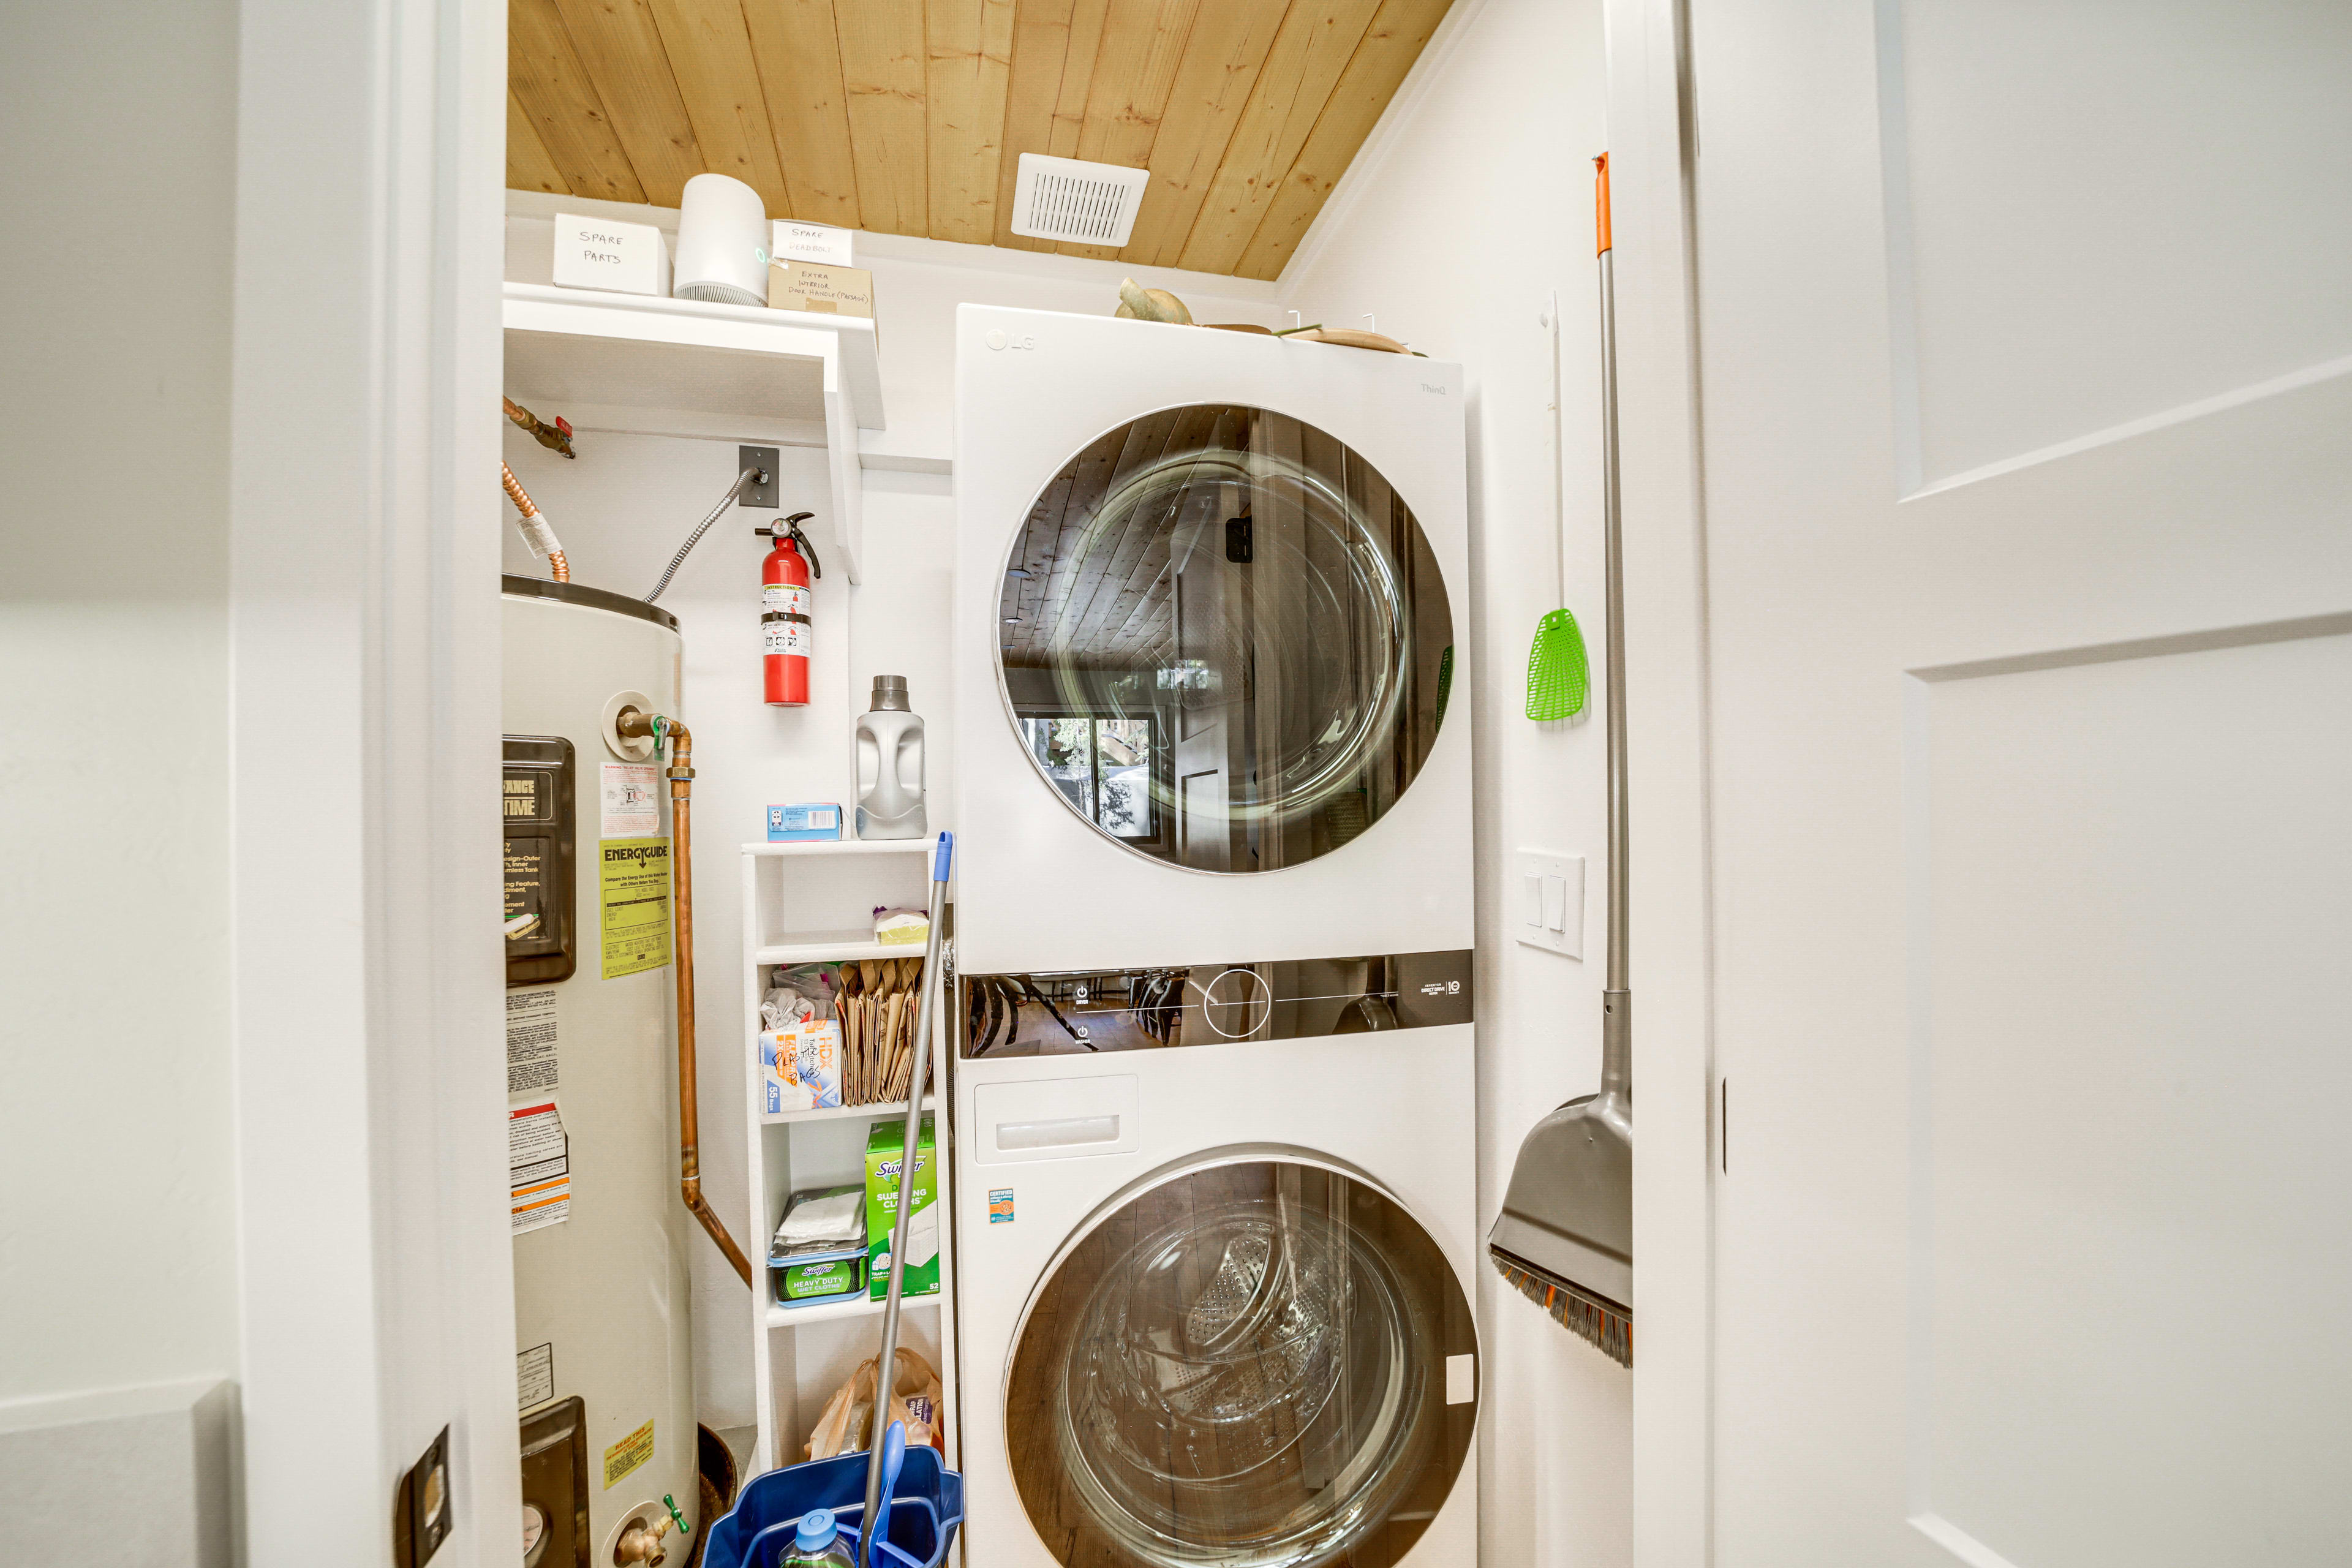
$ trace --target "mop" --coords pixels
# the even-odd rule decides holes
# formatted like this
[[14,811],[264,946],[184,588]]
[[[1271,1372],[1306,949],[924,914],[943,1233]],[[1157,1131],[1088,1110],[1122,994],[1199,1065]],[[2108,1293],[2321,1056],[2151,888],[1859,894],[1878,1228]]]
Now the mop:
[[1632,1134],[1629,1056],[1631,1013],[1627,935],[1627,831],[1622,567],[1612,259],[1607,156],[1595,159],[1597,233],[1601,315],[1608,790],[1608,967],[1603,999],[1601,1084],[1598,1093],[1566,1103],[1539,1121],[1522,1144],[1500,1214],[1489,1236],[1489,1256],[1503,1277],[1561,1323],[1622,1364],[1632,1365]]

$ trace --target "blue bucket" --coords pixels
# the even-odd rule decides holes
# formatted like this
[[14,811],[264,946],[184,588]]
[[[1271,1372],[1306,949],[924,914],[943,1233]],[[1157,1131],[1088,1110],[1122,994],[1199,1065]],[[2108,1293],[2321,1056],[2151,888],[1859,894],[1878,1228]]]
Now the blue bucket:
[[[792,1546],[799,1518],[815,1509],[832,1510],[853,1556],[858,1553],[869,1455],[860,1451],[771,1471],[745,1484],[732,1509],[709,1530],[703,1568],[774,1568],[779,1556]],[[922,1445],[907,1448],[895,1485],[886,1488],[885,1532],[871,1563],[880,1568],[938,1568],[963,1516],[963,1478],[945,1468],[937,1449]]]

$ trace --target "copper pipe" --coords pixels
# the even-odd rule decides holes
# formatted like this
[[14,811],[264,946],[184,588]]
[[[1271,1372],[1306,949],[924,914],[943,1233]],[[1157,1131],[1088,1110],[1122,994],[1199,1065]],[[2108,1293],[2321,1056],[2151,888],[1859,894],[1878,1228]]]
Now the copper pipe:
[[676,720],[656,719],[633,710],[623,713],[616,727],[624,737],[668,737],[672,752],[668,773],[673,810],[674,949],[673,961],[677,996],[677,1037],[682,1194],[684,1202],[748,1287],[754,1278],[750,1261],[702,1194],[698,1163],[698,1095],[697,1079],[692,904],[690,790],[692,778],[690,731]]
[[532,532],[531,526],[535,520],[538,531],[544,534],[550,544],[547,555],[551,580],[567,584],[570,580],[567,558],[560,546],[554,544],[554,535],[507,463],[501,461],[502,487],[525,521],[527,537]]

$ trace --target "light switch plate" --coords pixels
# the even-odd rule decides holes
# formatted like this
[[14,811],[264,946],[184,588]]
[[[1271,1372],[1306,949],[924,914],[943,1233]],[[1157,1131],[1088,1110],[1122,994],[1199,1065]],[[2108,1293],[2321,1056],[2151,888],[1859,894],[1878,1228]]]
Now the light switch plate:
[[1522,849],[1515,855],[1506,914],[1518,942],[1580,960],[1583,955],[1584,858]]

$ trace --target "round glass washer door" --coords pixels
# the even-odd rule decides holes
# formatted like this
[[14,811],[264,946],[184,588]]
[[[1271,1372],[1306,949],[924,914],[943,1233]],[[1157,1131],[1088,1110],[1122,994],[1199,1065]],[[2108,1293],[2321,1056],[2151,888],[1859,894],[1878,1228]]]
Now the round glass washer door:
[[1384,1193],[1339,1173],[1302,1161],[1209,1157],[1105,1211],[1061,1257],[1030,1301],[1011,1361],[1004,1400],[1009,1458],[1024,1509],[1042,1540],[1066,1568],[1114,1563],[1147,1568],[1304,1568],[1344,1559],[1354,1568],[1386,1568],[1407,1553],[1446,1500],[1473,1439],[1475,1403],[1447,1404],[1447,1358],[1475,1352],[1470,1309],[1449,1263],[1425,1231]]
[[1001,597],[999,658],[1007,710],[1034,767],[1071,810],[1108,838],[1136,852],[1206,873],[1251,873],[1300,864],[1347,844],[1393,806],[1426,762],[1445,713],[1454,664],[1454,622],[1437,563],[1410,508],[1368,460],[1331,436],[1292,416],[1237,405],[1165,409],[1111,430],[1070,459],[1037,496],[1010,552]]

